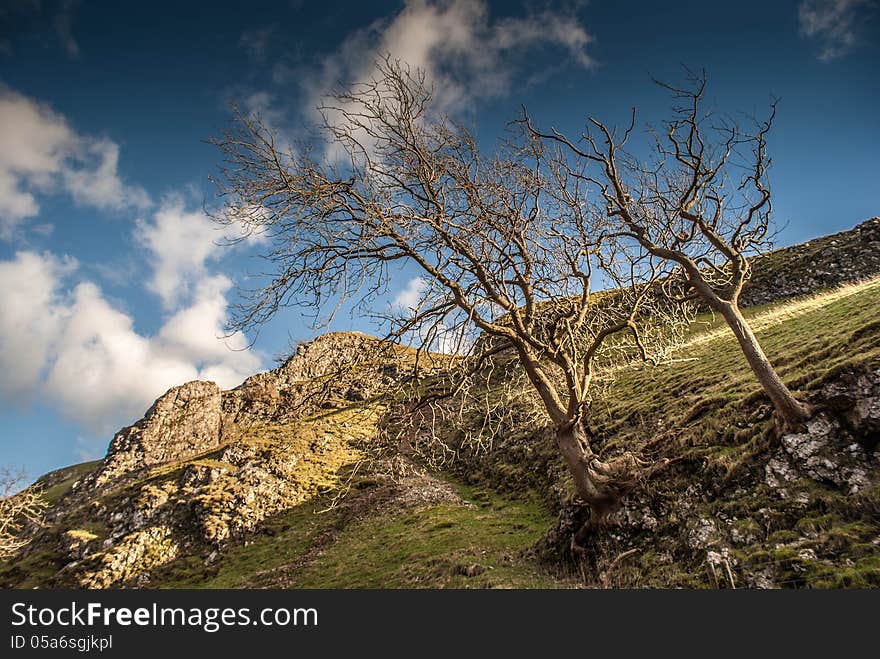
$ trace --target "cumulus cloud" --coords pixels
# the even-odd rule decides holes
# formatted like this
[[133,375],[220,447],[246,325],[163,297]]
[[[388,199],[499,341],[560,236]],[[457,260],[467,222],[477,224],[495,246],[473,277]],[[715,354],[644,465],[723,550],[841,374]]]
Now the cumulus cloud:
[[21,252],[9,261],[0,261],[0,336],[0,391],[6,399],[22,397],[35,389],[48,362],[50,343],[59,335],[65,318],[63,306],[58,297],[57,282],[76,267],[76,262],[30,252]]
[[245,222],[258,217],[264,210],[252,206],[240,210],[241,221],[220,229],[202,209],[188,210],[184,195],[171,194],[164,199],[150,219],[136,221],[134,235],[136,242],[147,250],[153,274],[146,287],[158,296],[165,310],[173,310],[209,285],[216,288],[217,279],[211,275],[208,265],[221,258],[232,243],[239,245],[264,244],[267,239],[265,235],[257,233],[245,233]]
[[193,379],[212,379],[225,388],[234,386],[261,367],[261,357],[249,349],[245,337],[239,333],[224,338],[227,302],[224,296],[232,283],[224,277],[207,277],[194,288],[191,302],[170,316],[154,336],[138,333],[131,316],[105,297],[99,287],[88,281],[72,281],[78,264],[47,253],[19,252],[11,261],[0,261],[0,307],[5,311],[0,317],[0,390],[9,398],[45,397],[67,417],[92,434],[104,436],[139,417],[155,398],[171,387]]
[[160,299],[165,309],[172,309],[192,292],[194,285],[207,274],[206,263],[218,256],[218,240],[222,237],[209,217],[201,210],[190,211],[186,209],[184,198],[179,195],[171,195],[165,199],[150,220],[140,220],[136,223],[135,240],[149,251],[152,260],[153,274],[147,285]]
[[227,311],[228,303],[226,295],[234,284],[230,279],[222,275],[214,275],[201,280],[196,287],[192,302],[172,315],[165,323],[159,333],[159,338],[167,348],[167,354],[184,359],[194,359],[201,363],[227,364],[230,360],[235,361],[229,353],[230,350],[241,352],[243,357],[242,365],[250,363],[252,355],[245,353],[248,347],[247,339],[239,332],[227,337],[221,341],[216,339],[227,320]]
[[819,60],[829,61],[842,57],[858,44],[860,36],[860,29],[864,22],[867,12],[876,7],[872,0],[805,0],[799,6],[799,23],[802,34],[817,41],[820,45]]
[[595,64],[586,49],[593,39],[571,11],[546,9],[523,16],[492,20],[485,0],[407,0],[403,9],[394,17],[376,22],[350,35],[336,52],[323,61],[320,75],[310,81],[315,106],[328,89],[339,82],[348,83],[368,80],[374,74],[375,58],[386,54],[425,71],[436,90],[435,97],[442,111],[454,111],[475,100],[507,93],[519,65],[539,47],[561,48],[572,62],[584,68]]
[[119,146],[111,141],[80,135],[73,130],[65,119],[50,108],[8,88],[0,86],[0,160],[0,238],[9,239],[20,222],[39,214],[38,194],[53,194],[64,192],[71,195],[76,203],[104,210],[120,211],[131,208],[144,208],[149,205],[149,198],[142,188],[124,183],[118,173]]
[[166,315],[157,333],[149,335],[137,331],[133,317],[83,276],[76,261],[47,253],[19,252],[12,260],[0,261],[0,374],[0,390],[6,399],[23,400],[41,397],[86,431],[103,437],[139,417],[153,400],[169,388],[194,379],[213,380],[225,388],[233,387],[262,367],[262,357],[252,350],[243,333],[226,334],[228,294],[234,283],[229,278],[212,272],[207,265],[221,256],[220,235],[202,210],[189,210],[181,194],[167,197],[149,219],[135,223],[135,240],[143,246],[152,272],[145,286],[158,296]]

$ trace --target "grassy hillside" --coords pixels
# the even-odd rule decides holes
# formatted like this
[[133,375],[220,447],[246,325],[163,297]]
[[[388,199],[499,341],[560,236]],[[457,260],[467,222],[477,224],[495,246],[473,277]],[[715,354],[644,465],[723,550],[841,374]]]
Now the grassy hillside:
[[[677,463],[656,482],[647,483],[642,497],[653,523],[616,543],[604,541],[606,554],[636,550],[628,559],[615,565],[612,582],[617,585],[710,586],[716,582],[706,564],[709,551],[724,552],[723,562],[730,566],[736,585],[809,587],[880,586],[880,484],[877,455],[870,459],[870,485],[853,494],[836,484],[799,476],[781,487],[769,485],[768,463],[781,453],[767,404],[728,331],[718,322],[708,318],[672,362],[656,369],[630,369],[620,373],[596,407],[605,451],[643,446],[642,454],[668,458]],[[822,386],[880,369],[880,281],[876,280],[797,301],[749,310],[748,315],[765,350],[789,386],[820,406],[827,403]],[[877,448],[878,435],[871,430],[851,435],[869,455]],[[695,542],[702,525],[709,537]]]
[[[175,529],[195,529],[142,571],[116,584],[155,587],[544,587],[608,586],[665,587],[868,587],[880,585],[880,478],[876,456],[869,461],[868,485],[851,494],[845,486],[797,474],[780,485],[771,483],[768,468],[781,454],[767,403],[728,330],[708,315],[693,326],[687,341],[669,361],[656,367],[632,366],[616,371],[593,403],[594,427],[603,456],[630,449],[649,459],[668,459],[671,465],[634,492],[607,531],[593,538],[588,557],[571,555],[562,539],[582,513],[565,495],[569,489],[547,428],[533,422],[495,436],[490,450],[474,456],[463,450],[459,459],[440,472],[427,470],[403,455],[365,461],[379,434],[380,420],[390,401],[372,400],[321,413],[286,426],[251,428],[239,440],[270,462],[297,445],[293,480],[303,481],[295,497],[254,525],[253,530],[221,543],[206,542],[199,519],[186,517],[189,503],[174,509]],[[823,385],[880,369],[880,279],[797,301],[752,309],[747,312],[767,352],[789,385],[819,403]],[[72,585],[58,541],[72,530],[86,530],[100,544],[108,531],[89,519],[91,510],[141,498],[146,487],[171,489],[188,469],[215,470],[229,487],[247,471],[224,462],[220,453],[155,471],[146,482],[131,483],[58,519],[26,559],[0,568],[2,586]],[[46,481],[47,496],[59,502],[81,469]],[[869,432],[855,437],[866,452],[874,451],[878,438]],[[509,405],[526,405],[526,397]]]

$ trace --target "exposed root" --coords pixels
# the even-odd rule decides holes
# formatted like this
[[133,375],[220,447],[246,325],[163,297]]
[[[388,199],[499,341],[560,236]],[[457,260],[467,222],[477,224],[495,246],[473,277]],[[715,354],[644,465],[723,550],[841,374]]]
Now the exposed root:
[[584,556],[587,551],[586,541],[594,532],[607,525],[607,520],[612,513],[619,509],[625,496],[636,487],[669,466],[671,462],[667,459],[656,461],[645,461],[631,452],[626,452],[607,463],[596,458],[591,461],[588,472],[590,477],[594,482],[602,485],[603,494],[601,498],[584,501],[590,508],[590,517],[572,537],[570,549],[574,556]]

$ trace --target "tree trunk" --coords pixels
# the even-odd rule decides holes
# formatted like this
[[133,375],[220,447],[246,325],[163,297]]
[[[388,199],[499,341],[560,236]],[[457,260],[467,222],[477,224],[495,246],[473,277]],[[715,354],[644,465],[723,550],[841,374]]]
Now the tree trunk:
[[736,304],[725,304],[719,310],[736,337],[749,365],[773,404],[781,423],[782,432],[789,432],[799,429],[811,415],[811,407],[797,400],[781,379],[771,364],[750,327]]
[[591,449],[587,432],[582,423],[574,422],[560,427],[557,431],[557,443],[572,476],[578,494],[590,507],[596,520],[600,520],[619,506],[619,500],[608,487],[596,477],[596,466],[604,466]]

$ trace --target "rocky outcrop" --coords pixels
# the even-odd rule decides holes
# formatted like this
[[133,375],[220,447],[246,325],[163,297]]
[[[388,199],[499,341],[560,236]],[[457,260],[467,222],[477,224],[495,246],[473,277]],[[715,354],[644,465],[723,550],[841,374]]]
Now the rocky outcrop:
[[[867,479],[867,465],[868,457],[863,447],[841,428],[838,422],[821,413],[809,422],[804,432],[784,435],[781,439],[783,451],[799,471],[811,479],[844,489],[853,495],[865,488],[869,483]],[[783,456],[776,457],[777,464],[784,462]],[[791,468],[784,467],[782,473],[791,473]]]
[[161,396],[138,422],[119,431],[112,440],[105,458],[95,470],[76,487],[100,487],[124,475],[152,466],[189,459],[213,450],[233,440],[241,430],[262,423],[285,423],[325,408],[339,407],[379,395],[411,375],[412,355],[407,349],[383,343],[380,339],[355,332],[333,332],[298,347],[297,351],[279,368],[252,376],[237,388],[224,392],[213,382],[195,381],[173,388]]
[[[376,434],[377,415],[353,415],[351,422],[315,420],[263,427],[196,459],[185,461],[176,469],[165,470],[146,479],[118,478],[110,495],[68,500],[68,511],[32,550],[39,551],[50,545],[64,561],[53,584],[89,588],[150,585],[151,575],[185,552],[201,552],[202,557],[215,556],[229,543],[255,532],[267,518],[295,506],[340,483],[339,471],[361,458],[357,446]],[[81,490],[83,496],[95,493]]]
[[[327,408],[338,407],[365,400],[382,394],[412,375],[412,353],[405,348],[385,343],[378,338],[354,332],[331,332],[299,346],[294,354],[277,369],[250,377],[239,387],[223,393],[223,437],[231,437],[242,428],[261,422],[285,422]],[[426,357],[421,366],[423,371],[428,371],[437,366]]]
[[[178,555],[179,547],[173,536],[173,531],[169,526],[157,525],[140,530],[126,536],[109,550],[99,555],[96,565],[82,574],[79,578],[80,586],[86,588],[107,588],[129,580],[138,583],[138,577],[148,574],[151,569],[168,563]],[[79,563],[74,563],[66,569],[73,569],[77,567]],[[147,585],[142,579],[138,585]]]
[[741,301],[742,306],[753,306],[770,302],[814,294],[819,291],[870,278],[880,274],[880,217],[874,217],[858,225],[853,229],[777,250],[751,259],[753,273],[743,290]]
[[867,373],[860,373],[845,372],[838,378],[824,385],[821,391],[821,403],[837,416],[848,431],[852,433],[870,450],[875,450],[880,439],[880,369]]
[[106,457],[97,470],[89,478],[90,484],[100,486],[122,475],[142,468],[187,458],[209,451],[217,447],[220,441],[221,411],[222,396],[219,386],[213,382],[193,381],[171,389],[154,402],[143,418],[133,425],[122,429],[112,439]]
[[786,484],[797,481],[802,475],[853,494],[863,491],[871,484],[868,478],[872,462],[880,461],[878,442],[880,438],[880,369],[864,373],[843,373],[824,385],[816,399],[823,410],[812,419],[801,432],[781,436],[781,448],[769,461],[765,469],[765,482],[782,496],[787,496]]
[[388,357],[392,355],[387,351],[382,355],[377,354],[381,347],[381,341],[375,337],[355,332],[332,332],[319,337],[311,342],[299,345],[295,353],[277,371],[279,378],[286,382],[299,382],[337,373],[343,369],[373,361],[380,357]]

